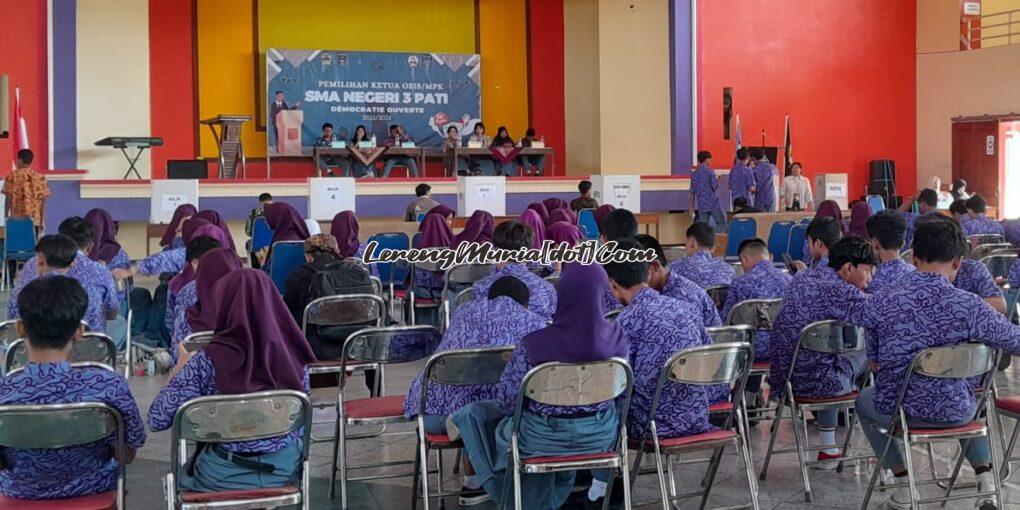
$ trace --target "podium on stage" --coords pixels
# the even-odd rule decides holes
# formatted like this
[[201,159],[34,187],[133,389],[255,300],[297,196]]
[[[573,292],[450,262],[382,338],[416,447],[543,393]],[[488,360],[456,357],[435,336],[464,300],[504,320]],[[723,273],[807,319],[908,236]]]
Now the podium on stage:
[[[241,127],[243,123],[251,120],[251,115],[219,115],[213,118],[203,120],[199,122],[209,126],[219,149],[219,169],[218,174],[219,178],[235,178],[238,159],[240,159],[242,173],[242,177],[246,177],[246,163],[241,140]],[[219,125],[219,131],[216,130]]]
[[277,151],[278,155],[287,156],[301,156],[301,132],[303,120],[303,111],[299,110],[282,110],[278,112],[275,120],[277,129]]

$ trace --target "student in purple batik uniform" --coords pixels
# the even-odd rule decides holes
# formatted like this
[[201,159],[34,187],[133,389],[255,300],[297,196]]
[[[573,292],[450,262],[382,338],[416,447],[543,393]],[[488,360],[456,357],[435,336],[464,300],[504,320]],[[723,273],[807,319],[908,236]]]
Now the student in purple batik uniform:
[[[23,289],[17,299],[21,319],[18,324],[19,335],[27,340],[28,362],[23,370],[0,379],[0,405],[36,405],[92,402],[106,404],[119,411],[123,419],[126,458],[120,461],[131,463],[137,449],[143,446],[146,436],[138,408],[125,380],[113,371],[91,367],[73,368],[68,362],[73,342],[82,337],[81,321],[88,306],[89,298],[83,287],[75,280],[61,275],[35,279]],[[85,445],[49,450],[2,448],[0,454],[4,468],[0,472],[0,493],[11,498],[38,500],[71,498],[114,491],[117,487],[118,460],[113,458],[112,438]]]
[[729,175],[729,186],[731,193],[731,201],[742,196],[747,202],[747,204],[752,204],[754,196],[755,183],[753,170],[748,167],[750,160],[749,153],[747,148],[742,148],[736,151],[736,161]]
[[[443,205],[437,205],[426,214],[419,227],[420,236],[414,248],[422,249],[431,248],[453,248],[452,220],[455,214],[453,210]],[[444,285],[444,273],[440,271],[431,271],[415,267],[413,273],[413,286],[411,290],[417,298],[438,300],[441,296]],[[438,326],[439,322],[438,308],[419,308],[415,311],[418,324],[430,324]],[[410,300],[405,300],[405,316],[409,317]]]
[[[637,235],[638,225],[636,216],[627,209],[617,209],[608,203],[599,208],[595,213],[600,231],[600,243],[627,238],[632,238]],[[616,298],[608,286],[602,298],[603,302],[604,314],[623,306]]]
[[[828,258],[827,265],[796,276],[782,295],[783,304],[776,318],[771,338],[770,353],[771,372],[769,376],[770,398],[779,399],[785,392],[784,382],[788,376],[794,352],[803,328],[814,322],[824,320],[846,320],[848,306],[866,301],[866,295],[862,291],[868,287],[876,260],[868,242],[858,237],[848,237],[834,244]],[[866,356],[850,357],[802,350],[798,354],[791,382],[796,397],[820,398],[844,395],[855,390],[857,381],[867,370]],[[829,409],[815,412],[821,445],[830,447],[818,453],[818,461],[839,459],[844,455],[835,445],[835,431],[837,420],[837,410]],[[835,469],[836,463],[818,464],[818,468]]]
[[[383,156],[385,163],[382,178],[388,178],[394,166],[405,166],[408,170],[410,176],[417,177],[418,173],[417,164],[413,156],[403,155],[397,156]],[[403,143],[414,143],[402,125],[392,124],[389,129],[390,135],[384,143],[385,147],[401,147]]]
[[802,261],[795,261],[793,264],[797,271],[793,278],[795,279],[821,268],[825,268],[828,264],[829,249],[842,238],[842,231],[841,224],[832,217],[816,217],[808,226],[805,237],[808,251],[814,263],[810,268]]
[[[177,301],[176,314],[174,320],[172,342],[169,350],[175,364],[180,353],[180,343],[188,336],[194,333],[212,330],[215,326],[214,287],[217,282],[229,273],[242,268],[239,260],[233,252],[225,248],[214,248],[199,256],[195,272],[196,277],[183,288]],[[193,240],[189,249],[198,242],[209,237],[200,236]]]
[[759,211],[766,212],[773,212],[775,208],[775,191],[773,182],[774,176],[775,166],[767,161],[761,148],[751,148],[749,152],[751,157],[754,161],[754,205]]
[[654,250],[657,258],[649,264],[649,273],[648,284],[651,288],[664,295],[688,304],[700,312],[704,326],[709,327],[720,326],[722,322],[719,312],[713,301],[702,288],[692,281],[669,269],[662,246],[654,237],[644,234],[633,237],[645,248]]
[[1005,237],[1005,230],[1001,223],[991,219],[986,216],[987,208],[987,204],[985,200],[981,195],[976,194],[969,198],[966,202],[968,221],[962,224],[963,231],[966,236],[981,234],[997,234]]
[[707,223],[696,222],[686,230],[686,256],[675,261],[670,264],[670,270],[676,272],[694,282],[703,288],[722,285],[730,285],[736,270],[729,264],[712,256],[715,245],[715,231]]
[[892,210],[884,210],[868,218],[866,223],[867,233],[874,253],[879,262],[872,280],[866,292],[873,294],[898,285],[901,278],[911,273],[915,270],[914,266],[903,261],[900,255],[903,246],[904,238],[907,228],[907,223],[901,215]]
[[[556,291],[552,284],[532,272],[522,263],[511,263],[498,263],[496,268],[487,276],[476,281],[473,286],[475,300],[487,299],[491,286],[502,277],[511,276],[521,281],[529,288],[529,300],[528,309],[546,319],[551,317],[556,309],[557,299]],[[533,242],[531,229],[522,223],[511,220],[502,223],[495,228],[493,236],[493,243],[496,248],[514,251],[531,247]]]
[[[1013,354],[1020,352],[1020,330],[978,297],[954,287],[949,281],[959,269],[968,245],[959,225],[941,216],[936,221],[919,222],[914,237],[914,255],[917,271],[903,277],[899,284],[873,296],[865,303],[850,303],[849,321],[867,328],[869,358],[876,374],[874,386],[863,389],[857,399],[856,408],[863,429],[876,454],[884,449],[887,437],[879,429],[891,426],[891,416],[908,369],[916,354],[927,348],[944,347],[977,341]],[[904,409],[912,426],[926,428],[955,427],[969,422],[975,418],[976,400],[969,381],[913,376],[904,399]],[[979,491],[990,491],[994,483],[990,463],[994,461],[991,455],[988,436],[961,441],[966,456],[976,472]],[[907,475],[900,447],[896,441],[883,467],[892,470],[897,479]],[[908,489],[903,487],[895,490],[889,501],[889,508],[910,509]],[[976,508],[994,508],[993,499],[978,501]]]
[[[157,395],[149,409],[149,426],[152,431],[162,431],[170,428],[175,414],[183,403],[202,396],[239,394],[277,390],[310,391],[306,365],[316,359],[268,275],[258,270],[241,268],[225,276],[215,287],[215,325],[213,340],[200,352],[182,354],[171,373],[168,383]],[[292,484],[301,474],[302,445],[299,430],[283,436],[249,441],[207,445],[192,460],[193,474],[178,481],[185,490],[204,492],[269,488]],[[233,462],[234,455],[246,462]]]
[[198,213],[197,208],[191,204],[181,204],[175,210],[171,220],[164,232],[159,244],[165,250],[176,248],[183,248],[186,244],[181,235],[181,231],[184,221]]
[[937,209],[938,197],[936,190],[926,188],[921,191],[916,200],[919,213],[907,212],[911,206],[911,203],[907,201],[899,208],[906,223],[906,229],[904,245],[909,248],[912,243],[913,235],[915,228],[915,222],[919,219],[934,214],[939,214]]
[[711,154],[707,151],[699,151],[697,157],[699,165],[691,176],[690,191],[690,196],[692,208],[695,212],[694,218],[695,222],[705,222],[714,221],[716,229],[722,232],[726,232],[726,220],[716,194],[718,187],[718,179],[714,171],[711,167]]
[[[359,240],[360,226],[353,211],[343,211],[335,215],[331,223],[330,234],[336,238],[340,257],[349,258],[355,258],[363,261],[367,245]],[[371,275],[379,277],[378,268],[375,264],[370,264],[369,269]]]

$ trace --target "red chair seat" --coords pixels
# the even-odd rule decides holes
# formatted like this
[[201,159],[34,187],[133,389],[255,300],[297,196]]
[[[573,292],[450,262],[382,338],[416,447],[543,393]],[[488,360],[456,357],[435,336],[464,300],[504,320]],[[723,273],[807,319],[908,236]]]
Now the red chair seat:
[[111,491],[98,494],[67,499],[45,500],[23,500],[0,495],[0,510],[105,510],[115,508],[117,491]]
[[1015,414],[1020,414],[1020,396],[1013,396],[1009,397],[997,398],[995,401],[996,408],[1000,410]]
[[913,436],[915,435],[922,436],[946,436],[958,434],[964,434],[978,431],[984,428],[984,424],[976,421],[958,427],[946,428],[930,428],[926,429],[918,428],[911,428],[909,433]]
[[[316,368],[331,367],[335,367],[339,368],[341,365],[341,361],[337,360],[326,360],[324,361],[315,361],[308,363],[308,367]],[[363,364],[364,362],[355,359],[349,358],[347,361],[348,368],[349,366]]]
[[[438,306],[440,300],[437,298],[426,298],[415,296],[414,300],[416,307],[421,306]],[[406,300],[408,295],[408,290],[404,289],[394,290],[393,294],[396,299]]]
[[723,401],[709,406],[709,412],[714,413],[729,412],[733,410],[733,402]]
[[604,452],[602,453],[581,454],[560,456],[552,456],[534,457],[522,460],[524,464],[539,464],[565,462],[587,461],[612,459],[619,456],[614,452]]
[[[738,436],[734,430],[724,430],[718,429],[702,433],[687,436],[672,438],[660,438],[659,442],[661,452],[666,453],[676,450],[694,450],[703,449],[715,444],[728,442]],[[654,453],[655,449],[654,443],[651,439],[647,439],[643,446],[645,452],[650,453]],[[632,439],[629,443],[631,447],[637,447],[637,442]]]
[[245,490],[233,490],[213,492],[181,492],[181,500],[188,503],[199,503],[257,499],[285,496],[298,493],[299,489],[297,487],[285,486],[287,487],[268,488]]
[[752,370],[761,371],[770,371],[770,362],[756,362],[752,364]]
[[831,403],[835,403],[855,400],[859,392],[855,391],[848,394],[837,396],[813,398],[809,397],[796,397],[796,402],[799,404],[810,404]]
[[365,398],[350,400],[344,402],[344,415],[348,418],[362,419],[369,418],[377,418],[402,416],[405,396],[398,395],[375,398]]
[[447,434],[427,434],[425,436],[426,441],[429,445],[430,448],[450,448],[459,446],[461,444],[460,440],[456,441],[452,441]]

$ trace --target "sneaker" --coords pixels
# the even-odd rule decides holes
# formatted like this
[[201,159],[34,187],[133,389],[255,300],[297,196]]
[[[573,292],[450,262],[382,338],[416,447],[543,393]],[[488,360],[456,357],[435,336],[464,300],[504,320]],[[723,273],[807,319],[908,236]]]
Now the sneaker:
[[835,454],[830,454],[819,450],[817,458],[818,464],[813,464],[810,466],[814,469],[823,470],[836,470],[840,462],[835,461],[841,460],[843,456],[842,452]]
[[887,501],[886,504],[886,508],[893,510],[911,510],[911,504],[908,489],[905,487],[896,489]]
[[485,491],[481,489],[471,489],[466,487],[462,487],[461,494],[458,499],[459,505],[463,507],[469,506],[473,506],[490,501],[492,500],[491,496]]
[[[995,480],[990,471],[987,471],[977,475],[977,493],[995,491]],[[982,510],[997,510],[997,507],[995,498],[991,496],[984,496],[975,501],[975,509]]]

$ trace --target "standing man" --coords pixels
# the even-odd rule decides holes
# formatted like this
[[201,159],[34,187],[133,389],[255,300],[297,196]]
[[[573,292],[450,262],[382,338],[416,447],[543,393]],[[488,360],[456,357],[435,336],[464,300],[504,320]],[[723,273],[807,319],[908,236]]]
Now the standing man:
[[297,109],[300,105],[300,101],[296,102],[293,106],[288,104],[285,100],[284,92],[279,90],[275,92],[274,102],[270,104],[270,109],[269,122],[271,125],[274,138],[271,145],[275,145],[278,140],[278,134],[276,124],[276,118],[280,111],[286,110]]
[[695,222],[703,222],[707,224],[710,218],[714,219],[717,231],[726,232],[725,217],[722,213],[716,193],[718,186],[718,181],[715,173],[711,166],[711,153],[707,151],[698,151],[697,158],[699,165],[692,175],[691,184],[691,196],[692,208],[695,212]]
[[416,221],[418,215],[428,211],[440,204],[435,200],[431,198],[431,186],[427,184],[423,183],[416,186],[415,190],[416,196],[415,200],[408,204],[405,214],[405,221]]
[[45,201],[51,194],[44,176],[34,170],[31,166],[35,156],[30,149],[23,149],[18,151],[16,168],[5,180],[1,192],[6,196],[5,217],[31,218],[35,222],[36,230],[41,231],[43,227]]
[[[403,155],[397,156],[384,156],[385,164],[382,177],[385,178],[389,177],[393,167],[397,165],[401,165],[406,167],[412,176],[418,177],[418,169],[414,157]],[[395,147],[399,148],[404,143],[409,142],[413,142],[402,126],[395,124],[389,127],[390,136],[384,144],[388,147]]]
[[813,198],[810,181],[802,175],[802,164],[799,162],[793,162],[790,168],[792,174],[784,178],[781,188],[782,188],[780,196],[781,202],[781,207],[789,211],[808,211],[813,210]]
[[753,171],[748,166],[750,160],[749,153],[747,148],[740,148],[736,153],[737,160],[729,175],[729,185],[731,192],[731,201],[735,201],[738,198],[744,198],[747,204],[753,203],[753,193],[755,182]]
[[754,204],[757,209],[763,212],[774,212],[775,206],[775,198],[773,184],[773,173],[776,167],[765,159],[763,151],[759,148],[752,148],[750,152],[755,164],[754,173],[755,178],[754,191]]

